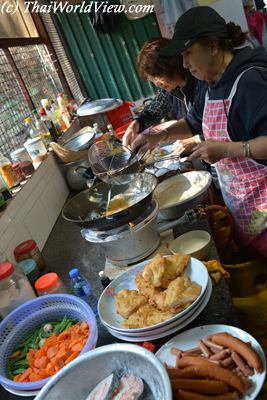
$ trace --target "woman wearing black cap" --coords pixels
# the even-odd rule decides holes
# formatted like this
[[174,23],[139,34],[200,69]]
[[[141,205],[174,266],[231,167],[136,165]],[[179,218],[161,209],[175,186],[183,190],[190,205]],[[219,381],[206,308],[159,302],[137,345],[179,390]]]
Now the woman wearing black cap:
[[[137,134],[152,126],[159,124],[163,118],[168,116],[172,119],[178,119],[186,117],[194,127],[194,122],[189,111],[194,104],[197,97],[201,91],[207,91],[207,86],[206,82],[197,80],[183,66],[182,56],[178,54],[170,58],[162,57],[159,52],[170,44],[170,39],[159,37],[147,40],[144,44],[137,57],[136,64],[137,71],[142,78],[153,83],[160,88],[156,95],[150,103],[146,105],[141,113],[128,127],[122,139],[123,145],[128,146],[132,143]],[[178,143],[180,150],[188,149],[201,140],[197,136]],[[202,135],[202,129],[197,122],[195,126],[195,131],[197,135]]]
[[[234,217],[236,222],[238,243],[242,246],[251,245],[267,257],[267,55],[263,48],[253,49],[244,45],[245,36],[240,27],[232,23],[226,24],[225,20],[215,11],[209,7],[194,7],[181,16],[177,22],[171,43],[160,53],[165,56],[171,56],[182,53],[184,66],[198,79],[207,81],[209,86],[204,99],[199,98],[194,107],[194,116],[202,126],[205,142],[197,144],[189,160],[200,159],[210,163],[215,163],[225,203]],[[180,134],[191,136],[194,132],[185,120],[180,120],[166,131],[151,136],[139,135],[133,144],[133,149],[142,144],[146,147],[152,147],[165,138],[176,140]]]

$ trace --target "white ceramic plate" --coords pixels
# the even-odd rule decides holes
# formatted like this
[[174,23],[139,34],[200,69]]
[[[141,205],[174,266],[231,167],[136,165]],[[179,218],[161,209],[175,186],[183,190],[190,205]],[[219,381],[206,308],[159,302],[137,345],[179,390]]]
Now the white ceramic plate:
[[[210,278],[209,277],[209,282],[206,290],[200,301],[196,303],[195,307],[190,310],[190,312],[189,312],[182,317],[170,323],[166,323],[166,324],[158,328],[153,328],[144,332],[127,332],[127,336],[136,337],[140,336],[141,338],[145,334],[146,336],[151,335],[149,334],[154,335],[163,332],[168,331],[173,328],[176,327],[196,312],[197,312],[197,309],[201,307],[202,303],[206,300],[206,297],[212,288],[212,283]],[[106,328],[119,333],[119,334],[123,333],[114,329],[110,328],[104,324]]]
[[101,322],[107,327],[114,329],[121,333],[136,332],[144,332],[149,331],[153,328],[158,328],[176,320],[186,314],[200,301],[206,290],[208,282],[208,273],[206,268],[203,263],[196,259],[191,257],[189,262],[185,270],[185,274],[190,278],[192,282],[195,282],[201,285],[201,292],[197,299],[188,307],[171,318],[161,323],[151,326],[143,328],[135,329],[124,328],[122,325],[123,318],[118,314],[114,296],[122,289],[128,289],[132,290],[137,289],[135,283],[135,277],[138,272],[143,271],[145,265],[152,260],[147,260],[136,265],[130,268],[111,282],[103,292],[98,303],[98,311]]
[[205,339],[209,335],[219,332],[226,332],[246,342],[251,342],[252,346],[258,353],[262,360],[264,367],[264,372],[260,374],[255,374],[250,378],[253,380],[254,384],[250,390],[239,400],[251,400],[256,399],[257,394],[259,393],[265,381],[266,369],[266,362],[264,352],[259,343],[248,333],[238,328],[225,325],[206,325],[191,329],[180,334],[179,334],[163,345],[158,351],[156,355],[161,361],[166,363],[171,366],[175,366],[175,356],[171,354],[171,347],[177,347],[183,350],[195,347],[198,339]]
[[212,283],[210,279],[209,280],[209,281],[207,293],[204,300],[195,312],[195,313],[181,323],[178,323],[177,326],[173,327],[173,328],[163,332],[154,334],[152,333],[148,335],[148,333],[144,331],[144,336],[129,336],[125,334],[121,333],[120,333],[109,328],[107,328],[110,333],[115,337],[125,341],[132,342],[139,342],[155,340],[163,337],[168,336],[182,329],[194,320],[204,309],[208,303],[211,295],[212,293]]

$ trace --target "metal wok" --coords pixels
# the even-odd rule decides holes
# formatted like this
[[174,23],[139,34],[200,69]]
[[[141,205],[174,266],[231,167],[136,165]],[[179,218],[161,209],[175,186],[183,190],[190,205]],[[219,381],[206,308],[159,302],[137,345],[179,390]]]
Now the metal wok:
[[[76,223],[85,228],[103,230],[109,230],[120,226],[133,220],[143,212],[151,201],[153,192],[157,184],[157,179],[154,175],[147,173],[140,173],[136,174],[127,174],[120,177],[116,178],[116,185],[112,185],[105,182],[100,183],[91,188],[80,193],[72,198],[64,207],[62,211],[62,217],[68,221]],[[115,212],[108,216],[105,215],[109,196],[109,190],[111,190],[110,201],[117,195],[123,195],[123,198],[128,202],[128,207],[119,212]]]

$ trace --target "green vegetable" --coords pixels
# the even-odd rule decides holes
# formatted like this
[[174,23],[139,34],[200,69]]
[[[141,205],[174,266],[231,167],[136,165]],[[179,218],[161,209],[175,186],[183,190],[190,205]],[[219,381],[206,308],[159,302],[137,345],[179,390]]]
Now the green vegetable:
[[[70,319],[64,316],[62,320],[50,321],[44,323],[37,328],[20,343],[14,350],[12,354],[20,349],[20,354],[17,358],[9,360],[7,367],[7,375],[9,379],[14,379],[14,376],[23,373],[29,366],[27,358],[27,354],[30,349],[38,349],[40,348],[39,344],[41,339],[49,337],[56,333],[59,334],[63,332],[71,326],[77,323],[77,320]],[[48,331],[48,324],[49,326],[50,329]]]

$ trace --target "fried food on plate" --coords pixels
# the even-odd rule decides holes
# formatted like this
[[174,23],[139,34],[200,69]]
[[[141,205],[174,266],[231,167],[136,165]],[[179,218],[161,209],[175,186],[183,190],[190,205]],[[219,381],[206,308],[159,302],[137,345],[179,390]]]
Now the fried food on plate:
[[155,287],[159,287],[161,286],[161,282],[165,271],[165,263],[164,259],[163,254],[159,253],[146,265],[142,274],[145,281],[149,283],[153,286]]
[[161,285],[163,288],[167,288],[170,282],[171,281],[177,278],[178,276],[182,275],[190,259],[190,256],[186,255],[179,254],[175,255],[167,256],[164,259],[165,270],[162,278]]
[[127,319],[122,322],[123,326],[127,327],[128,328],[140,328],[157,324],[173,317],[174,313],[167,311],[163,312],[148,304],[145,304],[140,307],[136,312],[130,315],[128,319]]
[[147,303],[147,299],[140,293],[136,290],[134,290],[122,289],[121,291],[117,293],[115,297],[115,301],[117,306],[117,310],[118,314],[122,316],[123,318],[127,318],[133,313],[142,305],[146,304]]
[[149,299],[153,298],[154,295],[161,292],[161,290],[160,288],[156,288],[154,287],[143,278],[142,273],[140,273],[136,275],[135,280],[136,285],[140,293],[144,296],[149,300]]
[[168,256],[164,257],[163,254],[157,254],[152,260],[152,261],[145,266],[143,273],[143,277],[145,281],[149,283],[154,287],[160,287],[167,288],[170,282],[171,281],[181,275],[187,265],[190,258],[188,255],[176,255]]
[[181,308],[185,307],[192,303],[199,295],[201,291],[201,286],[196,283],[192,283],[188,277],[182,276],[175,279],[176,280],[171,281],[167,289],[158,293],[153,296],[152,300],[154,305],[161,310],[165,311],[166,310],[177,311],[177,307],[181,312]]

